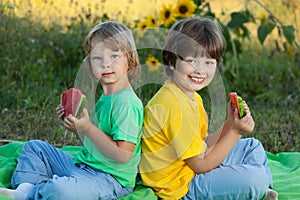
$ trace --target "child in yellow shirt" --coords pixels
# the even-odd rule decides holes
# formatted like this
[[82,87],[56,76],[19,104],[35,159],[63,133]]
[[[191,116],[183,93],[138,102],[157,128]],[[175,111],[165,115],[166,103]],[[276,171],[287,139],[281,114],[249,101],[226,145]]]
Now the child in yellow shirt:
[[220,130],[211,135],[207,136],[208,124],[208,117],[204,108],[201,96],[196,92],[207,86],[213,80],[217,67],[221,60],[225,47],[225,42],[221,30],[210,18],[190,18],[181,20],[173,26],[167,38],[163,51],[163,60],[166,67],[166,73],[170,78],[148,103],[145,109],[142,149],[143,154],[140,165],[141,177],[144,185],[151,187],[160,198],[167,199],[261,199],[277,199],[277,192],[269,189],[272,183],[271,175],[268,167],[265,152],[260,142],[255,139],[241,139],[242,136],[252,131],[255,124],[248,106],[245,101],[246,116],[240,119],[236,110],[232,109],[230,101],[228,105],[228,118]]

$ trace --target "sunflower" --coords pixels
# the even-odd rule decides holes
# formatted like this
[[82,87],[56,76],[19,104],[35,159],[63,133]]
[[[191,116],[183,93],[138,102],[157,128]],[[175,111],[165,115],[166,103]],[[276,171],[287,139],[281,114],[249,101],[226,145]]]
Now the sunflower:
[[148,26],[148,21],[146,20],[142,20],[144,21],[140,21],[137,25],[137,29],[138,28],[142,30],[146,30]]
[[140,21],[137,25],[138,30],[138,34],[141,36],[144,35],[144,34],[149,26],[148,25],[148,21],[146,20],[142,20],[144,21]]
[[174,11],[176,15],[176,16],[188,18],[189,17],[192,15],[196,8],[196,5],[193,0],[179,0],[177,4],[176,3],[175,11]]
[[167,5],[163,4],[163,8],[160,10],[159,15],[159,20],[164,23],[164,26],[168,27],[174,20],[175,22],[175,16],[174,11],[173,4],[169,4]]
[[150,27],[157,27],[157,22],[156,18],[152,16],[148,16],[146,19],[147,23],[147,26]]
[[147,66],[148,64],[148,70],[151,71],[157,71],[160,67],[161,64],[160,63],[155,57],[150,55],[150,57],[149,55],[146,61]]

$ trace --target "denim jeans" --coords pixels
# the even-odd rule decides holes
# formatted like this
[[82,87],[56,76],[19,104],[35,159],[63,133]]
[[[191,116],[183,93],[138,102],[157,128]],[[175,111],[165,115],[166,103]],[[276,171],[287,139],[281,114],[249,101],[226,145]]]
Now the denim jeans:
[[21,154],[18,159],[18,163],[11,180],[12,187],[15,188],[22,183],[31,183],[35,185],[32,191],[28,194],[27,199],[68,199],[72,200],[79,199],[77,200],[88,199],[116,199],[127,195],[134,190],[131,188],[125,188],[113,177],[111,175],[99,170],[94,169],[85,164],[79,164],[73,165],[72,156],[49,144],[38,140],[33,140],[24,144]]
[[197,174],[190,183],[189,192],[181,199],[185,200],[189,199],[193,200],[197,199],[198,200],[235,200],[239,199],[243,200],[260,199],[265,197],[267,189],[272,185],[272,179],[270,170],[267,166],[267,158],[264,150],[261,144],[258,140],[251,138],[247,139],[241,139],[235,146],[220,166],[209,172],[204,174]]

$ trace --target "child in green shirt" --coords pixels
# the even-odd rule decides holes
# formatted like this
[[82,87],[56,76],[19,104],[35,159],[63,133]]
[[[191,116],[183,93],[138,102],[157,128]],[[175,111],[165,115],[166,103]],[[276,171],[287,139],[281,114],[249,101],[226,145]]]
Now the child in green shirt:
[[130,80],[139,74],[139,61],[131,31],[124,25],[113,21],[109,21],[96,25],[85,38],[84,47],[87,54],[87,61],[90,72],[101,84],[103,92],[90,116],[85,107],[82,115],[79,119],[71,115],[63,118],[64,109],[60,104],[57,108],[57,114],[60,122],[63,126],[72,131],[78,131],[83,137],[83,146],[80,152],[74,157],[45,142],[34,140],[25,143],[16,168],[11,179],[11,184],[14,189],[1,189],[0,193],[15,199],[108,199],[115,199],[125,196],[133,191],[137,174],[141,148],[140,143],[143,119],[143,104],[133,91]]

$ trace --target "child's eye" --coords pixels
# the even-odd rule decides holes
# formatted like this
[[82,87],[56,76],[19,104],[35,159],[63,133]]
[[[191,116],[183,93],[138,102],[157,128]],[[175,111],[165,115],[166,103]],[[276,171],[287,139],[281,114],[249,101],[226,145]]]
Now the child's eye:
[[102,61],[102,58],[100,57],[94,57],[92,58],[93,60]]
[[208,65],[215,65],[217,63],[215,61],[211,60],[207,60],[205,63]]
[[112,59],[116,59],[120,56],[118,55],[112,55],[111,57]]
[[192,64],[192,65],[196,63],[196,60],[194,59],[188,58],[190,59],[186,59],[185,61],[190,64]]

